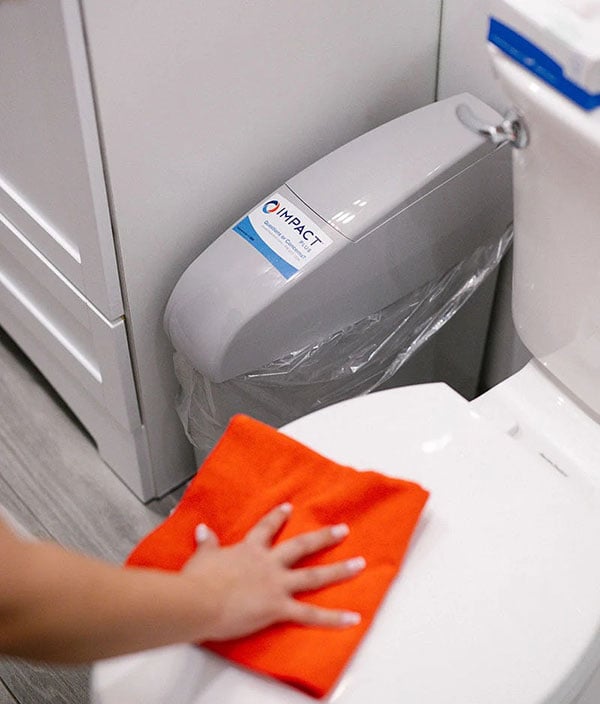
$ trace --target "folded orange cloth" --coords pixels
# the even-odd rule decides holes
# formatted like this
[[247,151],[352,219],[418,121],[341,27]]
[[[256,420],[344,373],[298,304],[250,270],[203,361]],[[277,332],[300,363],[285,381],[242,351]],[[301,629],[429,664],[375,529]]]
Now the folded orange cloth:
[[368,628],[379,604],[398,570],[428,493],[415,483],[390,478],[371,471],[357,471],[329,460],[281,433],[253,419],[240,415],[233,418],[224,434],[191,483],[173,514],[138,545],[128,559],[128,564],[179,570],[195,550],[194,530],[198,523],[206,523],[218,536],[222,545],[238,542],[256,522],[275,506],[284,502],[293,503],[293,512],[275,542],[325,525],[346,522],[350,527],[350,534],[342,543],[304,561],[306,565],[323,564],[362,555],[367,561],[367,568],[352,580],[297,597],[320,606],[358,611],[363,616],[360,625],[339,630],[303,627],[291,624],[272,626],[257,634],[232,641],[203,644],[208,648],[247,667],[272,676],[318,697],[324,696],[336,681]]

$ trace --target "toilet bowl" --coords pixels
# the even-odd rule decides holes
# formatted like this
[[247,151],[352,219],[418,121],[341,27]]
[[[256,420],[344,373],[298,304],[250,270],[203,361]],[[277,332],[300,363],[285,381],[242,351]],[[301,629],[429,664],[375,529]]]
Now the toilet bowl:
[[[497,386],[498,405],[493,394],[470,404],[443,384],[406,387],[372,394],[334,405],[289,424],[282,431],[341,463],[414,480],[429,488],[431,495],[400,574],[386,598],[366,638],[335,689],[324,701],[348,704],[407,702],[414,704],[572,704],[585,688],[600,702],[600,682],[589,682],[600,660],[600,562],[597,558],[600,529],[600,461],[596,479],[587,477],[577,457],[581,432],[590,419],[533,363],[511,380],[507,392]],[[175,646],[108,661],[93,668],[94,704],[151,704],[172,701],[181,704],[291,704],[315,701],[305,694],[245,670],[193,646]],[[551,435],[537,443],[528,425],[534,410],[513,409],[507,400],[516,389],[537,387],[545,392],[532,400],[533,407],[541,402]],[[600,459],[600,428],[594,426],[585,442],[590,452]],[[552,443],[558,443],[562,454],[553,454]]]
[[[569,45],[571,59],[583,47],[578,66],[589,69],[595,59],[589,32],[600,38],[600,4],[595,0],[497,0],[493,7],[492,57],[498,76],[517,110],[518,130],[528,135],[513,152],[515,183],[515,256],[514,315],[519,333],[536,358],[521,371],[470,404],[442,383],[382,391],[331,406],[286,425],[282,431],[338,462],[419,482],[432,493],[402,567],[372,626],[337,685],[324,701],[340,704],[458,704],[597,704],[600,700],[600,384],[598,328],[600,253],[600,109],[593,109],[594,94],[600,103],[600,71],[583,71],[578,85],[572,77],[554,81],[543,53]],[[92,699],[97,704],[177,702],[181,704],[292,704],[313,701],[305,694],[242,669],[194,646],[176,646],[107,661],[93,668]]]

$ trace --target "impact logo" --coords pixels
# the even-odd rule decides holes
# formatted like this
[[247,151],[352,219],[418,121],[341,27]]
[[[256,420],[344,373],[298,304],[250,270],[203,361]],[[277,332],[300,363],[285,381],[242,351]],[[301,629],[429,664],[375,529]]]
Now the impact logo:
[[282,205],[280,201],[272,200],[265,203],[262,208],[262,212],[266,214],[270,214],[275,216],[286,222],[290,227],[302,237],[302,239],[312,247],[323,241],[310,227],[304,224],[299,216],[289,211],[285,205]]
[[267,213],[271,213],[276,212],[279,207],[280,203],[276,200],[273,200],[268,202],[263,206],[262,211],[267,214]]

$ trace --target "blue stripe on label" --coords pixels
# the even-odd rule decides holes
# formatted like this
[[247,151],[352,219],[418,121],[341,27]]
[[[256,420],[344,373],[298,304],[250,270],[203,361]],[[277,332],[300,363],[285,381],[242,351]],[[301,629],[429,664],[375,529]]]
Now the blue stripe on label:
[[287,279],[291,278],[299,270],[287,262],[270,248],[258,234],[247,215],[243,220],[236,224],[232,229],[257,250]]
[[538,47],[516,32],[492,17],[490,21],[488,40],[495,45],[511,58],[528,70],[586,110],[592,110],[600,105],[600,93],[592,94],[565,77],[561,66]]

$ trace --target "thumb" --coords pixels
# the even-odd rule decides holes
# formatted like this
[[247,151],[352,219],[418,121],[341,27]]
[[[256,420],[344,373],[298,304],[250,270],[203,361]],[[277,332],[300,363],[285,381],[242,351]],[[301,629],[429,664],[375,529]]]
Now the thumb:
[[194,534],[198,551],[209,549],[213,549],[219,547],[219,541],[217,536],[213,531],[209,529],[207,525],[202,523],[196,526]]

